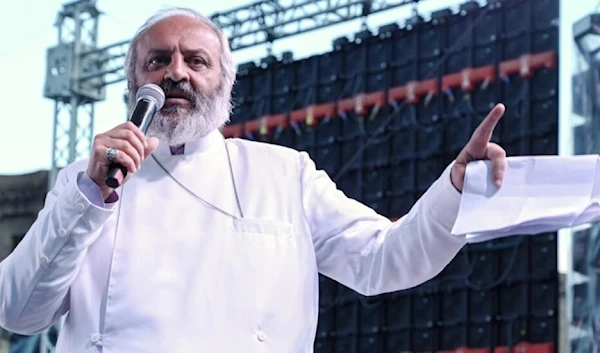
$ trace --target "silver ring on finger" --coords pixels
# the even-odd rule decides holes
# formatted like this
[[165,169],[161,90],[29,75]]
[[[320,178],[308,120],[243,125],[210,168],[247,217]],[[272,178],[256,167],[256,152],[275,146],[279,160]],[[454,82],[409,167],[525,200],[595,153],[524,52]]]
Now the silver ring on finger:
[[116,149],[114,148],[110,148],[106,150],[105,154],[107,158],[110,162],[113,162],[116,158],[119,153],[120,152]]

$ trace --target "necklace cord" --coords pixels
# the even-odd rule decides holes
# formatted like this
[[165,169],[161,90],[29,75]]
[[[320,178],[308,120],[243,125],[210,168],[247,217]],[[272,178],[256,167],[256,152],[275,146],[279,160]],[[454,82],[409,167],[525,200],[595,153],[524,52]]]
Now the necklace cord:
[[163,171],[174,181],[182,188],[205,204],[219,212],[228,216],[234,219],[244,218],[240,200],[235,180],[232,163],[231,157],[227,142],[226,142],[224,138],[224,145],[226,150],[228,162],[229,169],[233,187],[235,197],[240,217],[235,216],[231,213],[227,212],[202,198],[193,192],[187,187],[173,176],[160,162],[153,153],[151,156],[152,158]]

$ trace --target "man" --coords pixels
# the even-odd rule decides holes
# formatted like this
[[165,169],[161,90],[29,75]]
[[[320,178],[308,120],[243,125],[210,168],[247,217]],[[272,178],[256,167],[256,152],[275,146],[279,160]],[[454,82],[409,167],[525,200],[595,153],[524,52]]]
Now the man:
[[[501,182],[506,161],[504,150],[489,141],[494,127],[504,112],[502,104],[494,108],[453,163],[403,218],[393,223],[340,192],[325,173],[316,170],[308,155],[282,147],[236,139],[224,139],[219,130],[228,120],[235,67],[226,37],[209,20],[190,10],[170,8],[151,18],[133,39],[125,68],[131,94],[147,82],[161,85],[167,96],[165,106],[156,116],[146,137],[129,122],[96,136],[90,158],[74,163],[61,171],[40,215],[14,252],[0,266],[0,325],[16,333],[29,334],[40,332],[64,316],[57,352],[219,352],[311,353],[318,319],[318,276],[319,272],[367,296],[414,287],[434,277],[448,264],[466,241],[449,233],[457,215],[466,164],[475,159],[492,159],[497,186]],[[114,191],[103,183],[111,160],[122,164],[130,171],[123,185]]]

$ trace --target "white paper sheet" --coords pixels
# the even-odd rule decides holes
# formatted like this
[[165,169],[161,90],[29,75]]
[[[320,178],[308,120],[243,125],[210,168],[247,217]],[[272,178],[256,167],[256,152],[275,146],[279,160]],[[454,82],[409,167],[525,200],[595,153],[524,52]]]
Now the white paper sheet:
[[458,217],[451,233],[457,235],[466,235],[469,242],[479,242],[501,237],[523,234],[536,234],[553,231],[595,221],[600,220],[600,160],[598,155],[566,156],[541,156],[509,157],[502,186],[498,188],[492,184],[492,169],[490,161],[479,161],[468,164]]

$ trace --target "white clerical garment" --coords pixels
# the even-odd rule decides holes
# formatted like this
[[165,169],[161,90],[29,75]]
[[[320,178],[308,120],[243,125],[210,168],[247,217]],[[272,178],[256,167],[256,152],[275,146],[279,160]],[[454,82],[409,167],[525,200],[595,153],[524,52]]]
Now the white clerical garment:
[[[17,333],[32,334],[43,330],[64,316],[57,353],[103,352],[108,353],[220,352],[312,353],[318,317],[318,276],[319,272],[365,295],[372,295],[413,287],[435,276],[448,264],[466,242],[464,236],[454,236],[450,233],[458,211],[460,195],[452,186],[448,168],[405,217],[393,223],[362,204],[346,197],[324,172],[316,170],[308,155],[283,147],[237,139],[226,139],[216,131],[198,142],[185,145],[185,155],[171,155],[167,146],[160,146],[154,155],[188,191],[168,176],[152,158],[147,158],[138,172],[118,190],[119,200],[111,204],[96,206],[78,185],[85,172],[87,161],[77,162],[62,170],[37,220],[13,253],[0,264],[0,326]],[[239,212],[230,173],[225,143],[229,146],[234,175],[243,217]],[[235,217],[220,213],[198,199],[193,193]]]

